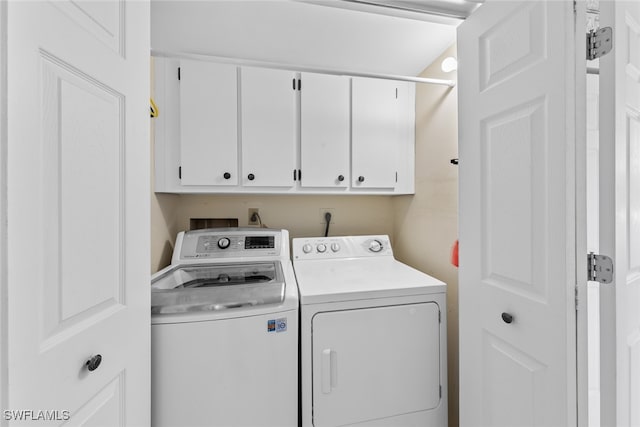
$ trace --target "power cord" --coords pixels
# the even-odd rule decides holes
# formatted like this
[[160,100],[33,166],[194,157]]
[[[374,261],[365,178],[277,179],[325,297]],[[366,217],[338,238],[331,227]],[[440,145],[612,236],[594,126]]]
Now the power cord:
[[329,230],[331,218],[332,216],[330,212],[326,212],[324,217],[325,217],[326,224],[325,233],[324,237],[328,237]]
[[260,217],[259,213],[255,212],[254,212],[251,217],[251,222],[258,222],[260,228],[267,228],[267,225],[262,223],[261,217]]

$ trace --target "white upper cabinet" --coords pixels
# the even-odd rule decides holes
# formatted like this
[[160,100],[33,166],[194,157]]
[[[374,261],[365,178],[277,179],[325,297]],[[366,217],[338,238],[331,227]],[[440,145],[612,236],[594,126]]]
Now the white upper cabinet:
[[335,194],[414,194],[415,100],[415,84],[396,81],[239,66],[201,61],[155,57],[154,62],[154,98],[160,114],[153,121],[155,128],[155,192],[172,193]]
[[367,78],[352,78],[352,187],[357,188],[395,188],[398,165],[397,155],[402,134],[399,124],[399,82],[391,80],[386,80]]
[[302,83],[300,94],[300,111],[301,139],[300,143],[301,157],[301,175],[300,186],[305,187],[347,188],[349,184],[349,177],[350,109],[349,98],[350,83],[348,77],[309,73],[302,73],[301,79]]
[[180,133],[181,181],[182,185],[238,185],[237,99],[237,66],[200,61],[180,60],[179,88],[180,96]]
[[296,168],[296,110],[297,82],[294,72],[269,69],[241,67],[241,103],[242,185],[252,187],[291,187],[295,184],[294,175]]

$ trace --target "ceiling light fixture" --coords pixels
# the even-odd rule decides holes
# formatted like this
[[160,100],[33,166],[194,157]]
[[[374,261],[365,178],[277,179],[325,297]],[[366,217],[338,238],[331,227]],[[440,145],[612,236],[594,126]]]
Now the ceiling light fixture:
[[457,59],[453,57],[447,57],[442,61],[441,66],[442,71],[448,73],[457,70],[458,64]]

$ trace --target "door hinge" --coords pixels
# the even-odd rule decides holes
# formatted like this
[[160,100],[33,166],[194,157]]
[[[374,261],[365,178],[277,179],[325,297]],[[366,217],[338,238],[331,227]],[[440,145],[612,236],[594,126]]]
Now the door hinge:
[[610,27],[604,27],[597,30],[592,30],[586,34],[586,60],[593,60],[605,55],[611,51],[613,47],[612,28]]
[[298,91],[301,91],[301,79],[298,79]]
[[441,312],[442,311],[438,311],[438,319],[439,323],[442,323]]
[[587,255],[588,267],[588,280],[598,282],[604,284],[612,283],[614,270],[613,260],[609,256],[595,254],[592,252]]
[[439,388],[439,397],[442,398],[442,385],[440,385]]
[[181,167],[180,165],[178,173],[179,177],[180,180],[181,178]]
[[181,67],[178,67],[178,80],[181,80]]

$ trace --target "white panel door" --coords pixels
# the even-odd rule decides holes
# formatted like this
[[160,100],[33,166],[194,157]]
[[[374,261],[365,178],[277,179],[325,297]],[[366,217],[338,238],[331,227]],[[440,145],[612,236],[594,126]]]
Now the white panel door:
[[[21,415],[23,420],[48,419],[59,425],[67,418],[70,425],[150,425],[149,318],[149,2],[89,1],[8,2],[8,206],[8,348],[9,370],[7,407],[9,411],[34,410]],[[85,362],[100,354],[102,362],[91,372]],[[20,413],[10,412],[9,418],[18,418]]]
[[238,94],[237,77],[237,66],[200,61],[180,60],[180,129],[181,185],[238,185],[237,98]]
[[401,134],[399,127],[398,116],[400,109],[398,82],[387,80],[367,78],[352,78],[352,188],[395,188],[397,176],[397,153],[400,148]]
[[640,420],[640,60],[640,3],[636,1],[618,1],[614,2],[600,2],[600,27],[613,26],[614,50],[600,59],[600,235],[600,253],[613,257],[615,274],[614,285],[601,285],[601,342],[602,354],[601,389],[602,403],[601,407],[602,425],[611,426],[640,426]]
[[320,313],[314,316],[312,324],[313,425],[317,427],[349,425],[436,408],[440,401],[440,330],[438,305],[434,303],[414,304]]
[[350,134],[350,83],[348,77],[308,73],[302,73],[301,106],[301,187],[320,187],[345,188],[349,186],[350,154],[349,150]]
[[281,70],[241,67],[241,111],[242,177],[241,184],[247,186],[290,187],[294,185],[294,171],[296,167],[296,111],[297,81],[293,72]]
[[[568,426],[577,424],[576,367],[575,255],[576,249],[575,230],[580,228],[575,211],[577,192],[575,185],[575,130],[579,125],[575,116],[575,87],[586,73],[576,74],[575,67],[574,13],[572,2],[544,1],[487,1],[458,28],[458,44],[460,191],[459,220],[460,245],[459,294],[460,332],[460,426]],[[585,39],[580,36],[580,50]]]

